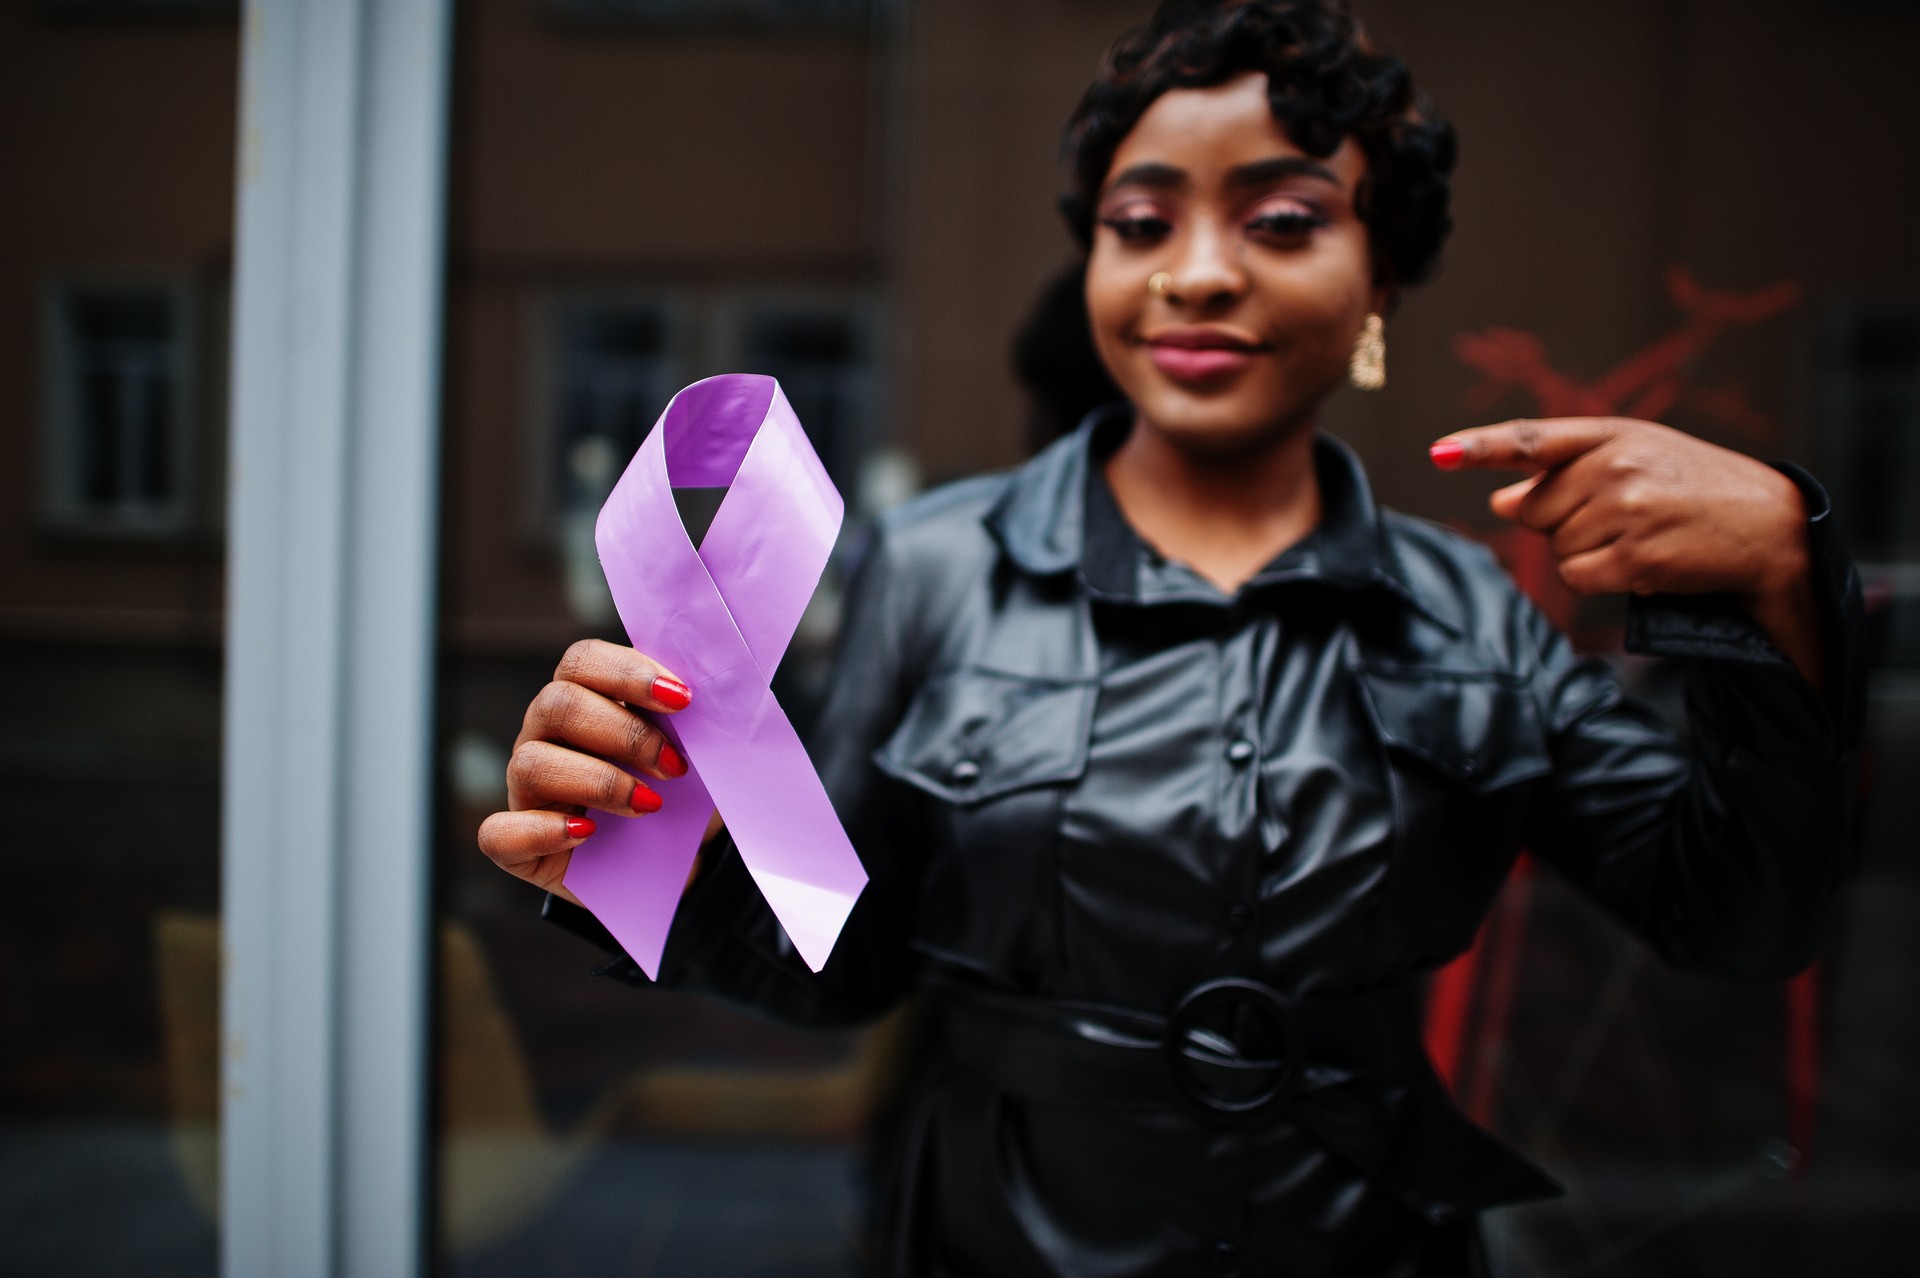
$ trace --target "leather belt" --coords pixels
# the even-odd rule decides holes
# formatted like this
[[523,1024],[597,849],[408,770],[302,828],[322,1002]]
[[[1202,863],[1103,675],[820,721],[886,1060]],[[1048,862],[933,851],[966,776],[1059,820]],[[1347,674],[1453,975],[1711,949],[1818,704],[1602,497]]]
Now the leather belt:
[[1348,998],[1297,1002],[1254,980],[1224,979],[1194,987],[1168,1018],[1105,1004],[1019,997],[959,984],[947,985],[946,1039],[954,1060],[1014,1095],[1055,1104],[1117,1108],[1183,1107],[1210,1125],[1241,1126],[1264,1122],[1304,1091],[1344,1082],[1360,1074],[1400,1076],[1415,1062],[1418,997],[1411,985]]
[[941,981],[946,1051],[953,1062],[1008,1095],[1043,1104],[1118,1109],[1180,1108],[1208,1126],[1233,1130],[1291,1120],[1432,1221],[1444,1222],[1499,1204],[1551,1196],[1561,1191],[1555,1182],[1456,1110],[1431,1072],[1418,1041],[1420,990],[1410,983],[1348,997],[1294,1000],[1257,981],[1227,978],[1196,986],[1167,1017],[1106,1004],[1014,996],[957,980]]

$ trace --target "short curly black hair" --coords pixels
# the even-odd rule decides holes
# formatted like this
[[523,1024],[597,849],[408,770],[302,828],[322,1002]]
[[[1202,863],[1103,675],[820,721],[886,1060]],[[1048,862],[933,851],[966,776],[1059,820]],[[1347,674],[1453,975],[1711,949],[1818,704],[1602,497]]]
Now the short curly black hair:
[[1401,61],[1378,51],[1343,0],[1165,0],[1145,26],[1126,32],[1115,42],[1068,124],[1062,146],[1072,185],[1059,204],[1082,247],[1091,246],[1096,205],[1115,151],[1153,101],[1169,89],[1213,86],[1252,70],[1268,75],[1273,114],[1295,146],[1324,159],[1350,135],[1366,157],[1367,171],[1356,197],[1356,211],[1369,231],[1376,281],[1396,289],[1429,279],[1451,227],[1448,187],[1456,156],[1455,131],[1432,108]]

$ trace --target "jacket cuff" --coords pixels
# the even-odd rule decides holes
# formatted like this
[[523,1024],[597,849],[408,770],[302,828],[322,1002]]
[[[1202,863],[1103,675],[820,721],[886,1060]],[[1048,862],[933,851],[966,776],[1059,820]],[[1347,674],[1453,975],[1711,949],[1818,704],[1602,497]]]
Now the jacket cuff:
[[[705,956],[724,948],[757,893],[728,833],[721,833],[702,851],[701,869],[677,906],[663,953],[658,984],[670,988],[680,984],[680,975],[699,965]],[[611,977],[630,984],[645,986],[655,984],[591,912],[550,893],[542,905],[541,918],[608,953],[610,960],[591,970],[591,975]]]
[[609,953],[618,954],[623,952],[618,942],[591,912],[555,894],[547,893],[540,912],[543,920]]
[[[1772,463],[1800,489],[1808,514],[1806,529],[1815,600],[1819,609],[1826,665],[1826,708],[1836,728],[1838,742],[1848,752],[1857,746],[1864,720],[1866,681],[1864,613],[1860,578],[1850,552],[1836,526],[1828,493],[1811,474],[1791,462]],[[1655,595],[1630,598],[1625,645],[1631,652],[1660,657],[1701,658],[1794,670],[1790,662],[1732,595]]]

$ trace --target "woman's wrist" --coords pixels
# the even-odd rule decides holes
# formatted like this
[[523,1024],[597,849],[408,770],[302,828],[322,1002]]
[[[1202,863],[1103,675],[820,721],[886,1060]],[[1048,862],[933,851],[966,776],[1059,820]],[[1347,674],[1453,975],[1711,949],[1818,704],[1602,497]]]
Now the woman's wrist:
[[1758,540],[1762,548],[1752,584],[1743,594],[1744,601],[1752,608],[1795,599],[1803,592],[1810,598],[1813,563],[1808,534],[1808,514],[1804,495],[1792,478],[1772,467],[1765,467],[1777,495],[1770,504],[1773,514],[1771,528]]
[[1741,596],[1745,610],[1816,690],[1823,688],[1824,642],[1814,578],[1814,564],[1808,536],[1805,499],[1797,484],[1786,475],[1773,470],[1782,491],[1779,504],[1781,529],[1777,538],[1769,538],[1756,583]]

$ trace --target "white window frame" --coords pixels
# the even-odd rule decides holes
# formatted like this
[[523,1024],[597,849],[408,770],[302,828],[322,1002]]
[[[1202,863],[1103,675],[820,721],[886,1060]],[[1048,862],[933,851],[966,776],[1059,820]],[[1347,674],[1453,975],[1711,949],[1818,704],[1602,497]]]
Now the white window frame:
[[526,478],[522,496],[522,532],[530,544],[551,548],[562,534],[560,522],[564,514],[555,501],[558,468],[566,464],[559,454],[562,425],[563,353],[560,346],[569,315],[588,307],[625,307],[658,311],[667,330],[659,374],[658,410],[663,410],[669,397],[695,377],[698,333],[696,302],[685,290],[608,287],[555,289],[536,295],[530,307],[526,344],[531,372],[524,418],[530,427],[523,432],[522,472]]
[[[204,360],[202,307],[192,279],[183,272],[69,272],[49,282],[43,292],[41,519],[48,528],[69,533],[138,538],[174,538],[195,530],[204,501],[198,463],[204,417],[198,375]],[[86,297],[117,294],[160,296],[171,305],[176,332],[167,363],[173,437],[167,441],[173,493],[164,505],[143,508],[128,502],[102,508],[84,499],[82,471],[86,432],[79,392],[81,352],[72,321],[76,304]]]
[[234,290],[222,826],[221,1272],[231,1278],[417,1274],[427,1271],[430,868],[441,341],[452,0],[248,0],[242,46]]
[[[836,441],[837,456],[823,459],[845,488],[856,482],[862,465],[882,441],[884,351],[881,344],[886,330],[881,302],[871,291],[856,287],[795,287],[716,290],[709,301],[706,326],[708,355],[714,371],[771,372],[751,365],[747,344],[751,325],[758,316],[834,312],[850,319],[864,358],[851,388],[854,405],[853,423],[847,434]],[[850,509],[856,504],[857,493],[844,491]]]

